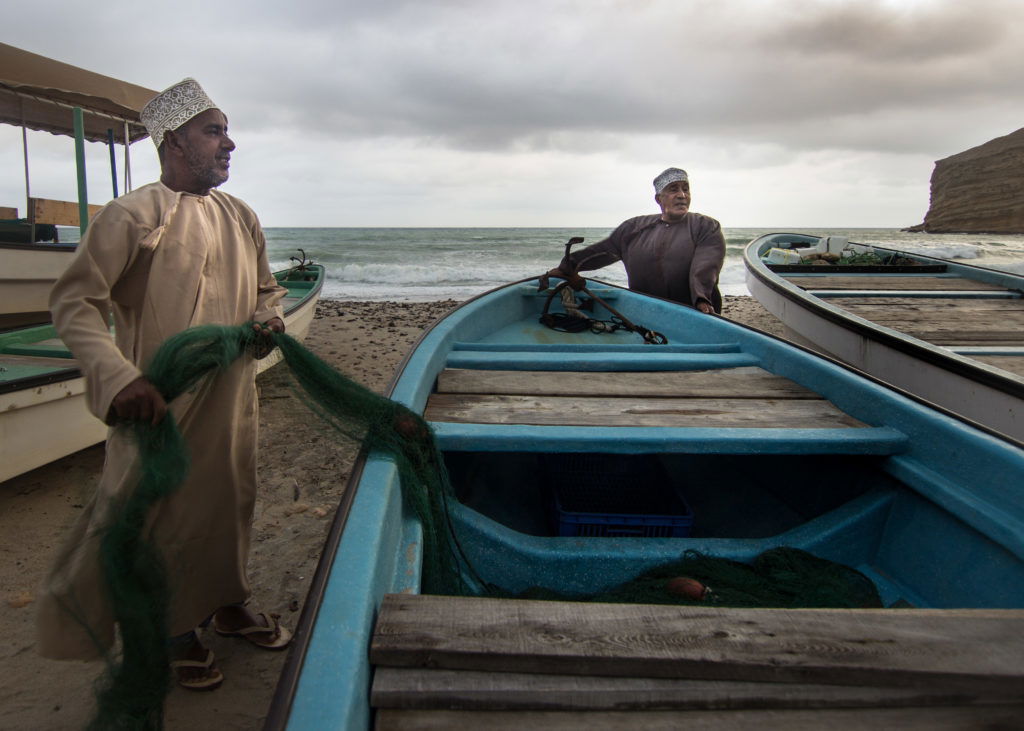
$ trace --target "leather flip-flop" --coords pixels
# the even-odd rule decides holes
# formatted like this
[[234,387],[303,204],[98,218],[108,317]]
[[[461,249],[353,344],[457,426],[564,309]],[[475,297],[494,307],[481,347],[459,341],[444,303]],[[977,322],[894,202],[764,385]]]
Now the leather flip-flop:
[[185,659],[175,660],[170,663],[171,669],[175,671],[184,668],[194,668],[206,670],[204,674],[186,675],[175,672],[176,680],[181,687],[195,691],[205,691],[217,689],[223,682],[224,677],[220,670],[213,666],[215,657],[212,651],[208,649],[205,660],[200,661]]
[[281,625],[277,614],[267,614],[261,612],[257,616],[263,619],[264,625],[257,624],[252,626],[230,631],[222,629],[214,619],[214,629],[218,634],[228,637],[241,637],[258,647],[271,650],[278,650],[286,648],[291,640],[292,634],[289,630]]

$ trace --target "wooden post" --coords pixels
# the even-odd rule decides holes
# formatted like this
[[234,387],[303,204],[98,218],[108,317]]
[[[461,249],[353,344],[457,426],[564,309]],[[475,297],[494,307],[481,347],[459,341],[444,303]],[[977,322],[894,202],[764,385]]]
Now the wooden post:
[[73,111],[73,116],[77,172],[78,186],[79,226],[81,235],[85,234],[88,223],[88,200],[85,161],[84,136],[84,116],[81,108],[75,107]]

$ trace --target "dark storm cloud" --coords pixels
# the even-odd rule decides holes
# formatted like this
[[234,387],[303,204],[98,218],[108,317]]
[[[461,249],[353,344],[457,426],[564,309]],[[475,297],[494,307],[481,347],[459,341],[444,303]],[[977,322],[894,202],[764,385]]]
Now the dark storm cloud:
[[[537,210],[534,222],[595,221],[602,226],[649,203],[650,170],[680,163],[714,181],[702,196],[711,211],[719,209],[735,223],[829,219],[905,225],[918,222],[927,206],[927,182],[933,161],[1023,126],[1024,108],[1019,79],[1024,75],[1024,4],[1018,0],[297,0],[287,4],[265,0],[179,1],[170,5],[144,0],[109,0],[86,11],[72,0],[45,0],[24,5],[0,31],[1,41],[157,90],[194,75],[227,113],[240,148],[232,184],[282,222],[300,208],[323,224],[384,219],[394,224],[521,223],[514,211]],[[375,215],[368,200],[385,200],[410,179],[418,182],[418,207]],[[598,195],[580,185],[574,216],[559,212],[580,179],[600,182]],[[139,163],[156,167],[150,150],[136,146]],[[300,204],[311,189],[324,200]],[[505,182],[495,194],[495,173]]]
[[[984,114],[988,105],[1002,113],[1020,78],[1020,6],[994,0],[970,3],[817,2],[794,0],[770,3],[748,1],[720,3],[389,3],[307,7],[324,22],[277,34],[274,49],[240,50],[248,74],[231,78],[249,120],[255,115],[269,125],[306,128],[311,135],[411,136],[460,149],[544,148],[556,133],[670,134],[687,137],[771,139],[793,148],[827,146],[831,128],[836,146],[858,149],[926,149],[967,114]],[[278,102],[267,114],[259,94],[271,79]],[[870,124],[871,120],[892,122],[894,130]]]
[[[228,101],[231,113],[256,129],[286,129],[306,137],[402,137],[465,150],[542,149],[573,134],[667,134],[689,139],[771,141],[793,149],[815,149],[830,143],[843,148],[874,150],[925,150],[971,115],[997,114],[996,126],[1020,110],[1022,6],[1014,0],[900,2],[881,0],[671,0],[437,1],[433,2],[302,0],[288,5],[256,1],[243,4],[178,3],[153,27],[140,22],[109,48],[88,47],[89,59],[104,59],[105,72],[159,89],[185,75],[194,75]],[[60,25],[51,21],[47,47],[65,47],[70,63],[91,33]],[[179,45],[156,43],[153,36],[163,32]]]

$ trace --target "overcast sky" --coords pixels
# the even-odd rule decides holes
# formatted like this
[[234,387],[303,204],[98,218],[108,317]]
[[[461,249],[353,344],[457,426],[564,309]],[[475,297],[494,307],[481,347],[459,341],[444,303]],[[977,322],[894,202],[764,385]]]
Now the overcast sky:
[[[146,0],[32,0],[6,13],[0,36],[5,43],[157,90],[193,75],[226,113],[237,148],[226,190],[249,201],[267,226],[613,226],[627,217],[656,211],[650,179],[668,165],[687,168],[694,194],[693,209],[717,217],[725,227],[905,227],[924,219],[933,162],[1024,127],[1024,2],[1018,0],[316,0],[151,3]],[[75,199],[72,141],[42,133],[29,134],[33,195]],[[0,205],[25,205],[20,130],[0,128]],[[111,195],[108,153],[103,145],[89,144],[90,201],[105,202]],[[148,139],[131,146],[136,186],[158,177],[155,149]]]

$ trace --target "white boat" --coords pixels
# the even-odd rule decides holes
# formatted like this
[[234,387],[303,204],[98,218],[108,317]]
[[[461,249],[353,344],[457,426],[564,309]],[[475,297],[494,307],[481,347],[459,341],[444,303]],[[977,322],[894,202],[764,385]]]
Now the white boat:
[[144,104],[158,92],[0,43],[0,122],[23,128],[26,188],[24,217],[12,201],[0,201],[0,330],[48,322],[50,318],[47,302],[50,289],[69,263],[75,245],[57,243],[57,225],[84,227],[100,206],[88,205],[84,171],[84,151],[78,154],[79,202],[70,202],[34,197],[30,187],[27,129],[38,130],[92,142],[110,144],[114,196],[118,192],[113,150],[118,143],[124,146],[124,190],[130,189],[129,144],[148,135],[138,116]]
[[[0,482],[100,442],[106,438],[107,427],[89,412],[85,400],[85,380],[72,356],[51,324],[0,332]],[[289,292],[284,301],[286,330],[291,336],[299,340],[304,338],[313,319],[324,276],[323,266],[303,262],[300,266],[274,273]],[[257,372],[262,372],[280,360],[280,352],[276,350],[258,363]]]
[[745,249],[746,282],[750,293],[786,326],[788,334],[801,343],[839,359],[875,377],[1024,444],[1024,276],[876,246],[869,248],[882,259],[903,264],[844,264],[842,259],[835,265],[813,264],[810,260],[832,240],[834,250],[847,247],[848,242],[802,234],[776,233],[755,238]]
[[48,303],[49,293],[57,278],[66,268],[76,248],[76,244],[60,243],[15,243],[0,241],[0,330],[26,326],[47,322],[50,318]]

